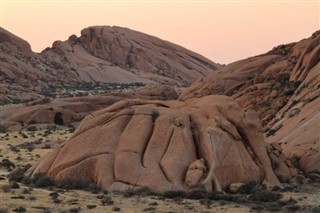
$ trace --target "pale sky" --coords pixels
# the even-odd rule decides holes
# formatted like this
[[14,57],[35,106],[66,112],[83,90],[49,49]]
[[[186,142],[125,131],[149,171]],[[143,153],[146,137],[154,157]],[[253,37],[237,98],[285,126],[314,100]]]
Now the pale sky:
[[275,46],[296,41],[309,37],[315,31],[320,29],[320,0],[303,0],[299,1],[279,0],[258,0],[254,1],[228,0],[224,1],[220,0],[162,0],[135,0],[128,1],[92,0],[0,0],[1,9],[0,13],[1,19],[1,27],[6,29],[29,42],[35,52],[39,52],[52,45],[55,40],[66,40],[72,34],[79,36],[82,29],[89,26],[100,25],[121,26],[140,31],[183,46],[204,56],[217,63],[228,63],[269,51]]

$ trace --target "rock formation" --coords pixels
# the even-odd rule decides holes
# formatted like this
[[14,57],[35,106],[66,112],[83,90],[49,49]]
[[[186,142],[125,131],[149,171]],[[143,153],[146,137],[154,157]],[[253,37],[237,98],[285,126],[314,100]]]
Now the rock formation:
[[269,143],[279,143],[284,153],[287,157],[300,159],[300,166],[305,172],[316,171],[320,172],[320,70],[320,31],[317,31],[309,38],[296,43],[293,43],[276,47],[271,51],[265,54],[235,62],[226,66],[215,72],[197,81],[184,91],[180,97],[180,101],[195,97],[200,97],[212,94],[221,94],[231,96],[245,109],[252,109],[258,112],[266,133],[266,141]]
[[51,48],[47,48],[39,54],[32,52],[29,43],[0,27],[0,64],[0,89],[1,95],[0,104],[13,103],[41,98],[44,90],[51,90],[59,87],[66,88],[75,88],[79,82],[90,82],[94,84],[101,82],[106,83],[132,83],[139,82],[147,84],[152,83],[159,83],[168,85],[183,86],[188,85],[199,78],[205,76],[211,71],[215,70],[221,66],[198,54],[179,46],[152,36],[125,28],[117,27],[97,26],[83,29],[79,38],[74,35],[69,37],[68,41],[55,41]]
[[44,128],[49,125],[54,123],[54,118],[56,113],[60,113],[65,124],[71,124],[75,126],[86,116],[90,113],[108,106],[121,100],[138,98],[151,100],[155,99],[160,100],[172,100],[178,98],[178,94],[172,86],[152,85],[149,85],[124,92],[112,92],[100,95],[57,99],[44,98],[23,104],[10,105],[2,107],[0,117],[1,121],[0,126],[1,131],[5,132],[27,130],[30,126],[35,126],[38,128]]
[[44,173],[52,177],[57,184],[66,180],[77,180],[85,178],[95,183],[98,187],[113,190],[123,190],[140,186],[145,186],[156,192],[162,192],[170,190],[187,190],[198,184],[203,184],[208,191],[219,191],[227,189],[230,184],[253,181],[271,186],[279,186],[280,182],[277,176],[283,181],[289,181],[295,172],[280,152],[264,142],[262,133],[262,127],[257,114],[250,110],[245,111],[231,98],[224,96],[207,96],[200,98],[189,99],[184,102],[178,101],[166,101],[133,99],[120,101],[106,108],[90,114],[82,121],[72,137],[27,171],[27,175],[32,176],[37,173]]

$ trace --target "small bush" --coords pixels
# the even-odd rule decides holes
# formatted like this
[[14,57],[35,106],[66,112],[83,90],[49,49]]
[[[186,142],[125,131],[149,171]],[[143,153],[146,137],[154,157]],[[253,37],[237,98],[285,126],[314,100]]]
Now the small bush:
[[12,189],[16,189],[20,188],[19,184],[16,182],[14,181],[10,183],[10,185]]
[[251,194],[253,191],[256,185],[256,182],[252,181],[248,182],[241,186],[238,191],[240,194]]
[[140,187],[132,190],[135,195],[145,196],[149,196],[155,194],[153,193],[152,193],[150,189],[147,187]]
[[186,197],[186,193],[184,191],[180,190],[175,190],[177,191],[168,191],[164,192],[162,196],[166,198],[170,198],[170,199],[179,197],[180,198],[184,198]]
[[300,162],[300,157],[299,157],[295,155],[296,156],[293,156],[290,160],[292,164],[294,167],[299,169],[300,167],[299,160]]
[[75,207],[68,210],[70,211],[68,212],[72,213],[76,213],[80,212],[80,207]]
[[48,144],[46,144],[46,145],[41,148],[43,149],[51,149],[51,146]]
[[273,135],[277,132],[275,131],[277,130],[271,129],[266,133],[266,137],[268,137]]
[[189,199],[193,199],[197,200],[206,198],[208,195],[207,191],[205,189],[197,188],[195,189],[193,189],[187,193],[186,197]]
[[276,201],[280,199],[281,198],[281,194],[280,193],[269,191],[264,190],[260,191],[256,191],[252,196],[251,199],[255,201],[270,202]]
[[276,202],[273,202],[269,203],[269,204],[265,206],[267,211],[281,211],[282,207],[277,203]]
[[122,210],[118,207],[114,207],[113,206],[112,211],[119,211]]
[[37,127],[35,126],[31,126],[26,130],[31,131],[37,131]]
[[39,188],[43,188],[48,187],[53,185],[53,179],[49,176],[46,175],[42,173],[39,173],[35,174],[32,180],[32,181],[35,185],[35,186]]
[[284,207],[289,210],[291,212],[295,212],[301,209],[302,208],[298,205],[292,205]]
[[[27,165],[20,167],[13,171],[9,173],[7,177],[8,177],[9,181],[13,181],[20,182],[23,180],[27,179],[24,175],[24,174],[31,166],[32,165],[28,164]],[[22,182],[26,184],[28,183]]]
[[297,201],[291,197],[289,198],[291,199],[285,200],[279,200],[278,203],[279,205],[284,206],[289,205],[293,205],[297,203]]
[[3,159],[0,164],[0,167],[3,167],[7,169],[8,170],[12,169],[16,167],[15,164],[8,159]]
[[89,209],[93,209],[97,207],[96,205],[89,205],[91,204],[87,205],[88,210]]
[[103,206],[108,205],[113,205],[114,203],[114,201],[112,201],[111,197],[107,196],[105,197],[102,199],[101,198],[101,203]]
[[21,207],[18,207],[12,210],[12,211],[17,212],[26,212],[26,209],[24,207],[20,206]]
[[75,177],[71,178],[66,178],[60,181],[57,185],[59,188],[70,189],[83,189],[90,190],[96,188],[95,184],[88,178],[82,177]]
[[60,195],[56,192],[53,192],[48,195],[53,199],[57,199],[59,196]]
[[145,212],[152,211],[152,212],[156,210],[156,208],[154,207],[148,207],[142,210]]
[[21,195],[17,195],[19,196],[12,196],[11,199],[25,199],[25,197]]

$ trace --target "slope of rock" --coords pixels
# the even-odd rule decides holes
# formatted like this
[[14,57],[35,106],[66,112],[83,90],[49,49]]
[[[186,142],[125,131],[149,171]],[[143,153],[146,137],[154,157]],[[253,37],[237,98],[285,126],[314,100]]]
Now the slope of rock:
[[291,158],[295,157],[299,159],[301,168],[306,171],[320,171],[320,93],[320,32],[318,31],[309,38],[296,43],[278,46],[268,53],[229,64],[218,71],[207,76],[197,81],[184,91],[180,97],[181,100],[213,94],[222,94],[230,96],[236,99],[239,104],[246,109],[253,109],[257,111],[265,128],[267,142],[271,143],[276,142],[280,144],[286,156]]
[[177,99],[178,95],[172,86],[149,85],[147,86],[124,92],[112,92],[100,95],[58,99],[42,98],[25,104],[9,105],[1,108],[0,119],[1,119],[0,128],[2,132],[18,131],[25,130],[33,126],[38,127],[44,127],[47,125],[54,124],[55,114],[59,112],[64,124],[73,124],[75,127],[85,116],[94,111],[101,109],[121,100],[137,98],[150,100],[154,99],[161,100],[170,100]]
[[11,103],[39,98],[42,91],[60,87],[75,88],[78,82],[107,83],[132,83],[139,82],[147,84],[152,83],[159,83],[168,85],[183,86],[188,85],[197,79],[207,75],[211,71],[215,70],[221,66],[198,54],[179,46],[152,36],[125,28],[117,27],[97,26],[83,29],[79,38],[74,35],[70,36],[67,41],[56,41],[51,48],[47,48],[39,54],[33,53],[28,43],[2,28],[1,27],[0,49],[1,53],[0,60],[1,64],[0,69],[1,78],[0,85],[1,96],[0,103]]
[[83,29],[79,38],[74,35],[64,42],[58,41],[54,43],[52,48],[47,49],[41,53],[47,60],[61,66],[71,68],[76,70],[82,80],[89,81],[118,82],[159,82],[173,85],[180,84],[188,84],[201,77],[205,76],[211,71],[217,69],[218,65],[203,57],[182,47],[146,34],[120,27],[96,26]]
[[32,52],[29,44],[25,41],[2,28],[0,28],[0,92],[1,94],[0,99],[0,103],[13,103],[19,100],[24,101],[32,99],[36,99],[42,96],[38,94],[43,89],[55,84],[55,77],[48,72],[44,72],[48,68],[45,64],[45,61],[38,55]]
[[83,120],[72,137],[28,170],[28,175],[32,176],[37,173],[44,173],[52,177],[57,184],[68,180],[73,181],[86,179],[93,182],[99,187],[114,190],[124,190],[134,187],[145,186],[156,192],[163,192],[169,190],[187,190],[198,184],[203,184],[208,191],[220,191],[228,188],[230,184],[235,183],[253,181],[271,186],[281,185],[278,177],[283,181],[290,181],[295,172],[280,152],[264,142],[260,120],[254,112],[241,110],[240,106],[231,98],[224,96],[205,96],[207,97],[191,99],[184,102],[176,101],[124,100],[89,115]]

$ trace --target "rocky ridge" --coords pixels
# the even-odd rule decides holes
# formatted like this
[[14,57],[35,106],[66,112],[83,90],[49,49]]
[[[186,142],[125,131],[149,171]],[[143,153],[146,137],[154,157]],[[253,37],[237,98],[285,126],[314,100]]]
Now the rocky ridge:
[[300,167],[306,172],[315,171],[320,171],[320,164],[318,159],[320,159],[320,133],[318,130],[320,126],[320,34],[318,30],[309,38],[293,43],[276,47],[271,51],[265,54],[238,61],[228,65],[217,71],[195,82],[181,94],[180,100],[185,100],[195,97],[200,97],[212,94],[221,94],[233,97],[244,109],[252,109],[257,111],[262,121],[267,143],[279,143],[285,155],[290,158],[296,158],[299,162]]
[[139,82],[147,84],[152,83],[159,83],[167,85],[183,86],[188,85],[197,79],[220,67],[221,66],[198,54],[179,46],[152,36],[125,28],[104,26],[96,26],[83,29],[80,37],[73,35],[66,41],[55,41],[51,48],[47,48],[39,54],[32,52],[29,44],[25,41],[2,28],[0,30],[0,45],[1,55],[0,60],[1,64],[0,68],[1,78],[0,84],[1,98],[0,103],[14,103],[37,99],[43,97],[42,91],[62,87],[75,88],[81,82],[90,82],[94,84],[101,83],[132,83]]

